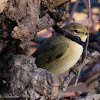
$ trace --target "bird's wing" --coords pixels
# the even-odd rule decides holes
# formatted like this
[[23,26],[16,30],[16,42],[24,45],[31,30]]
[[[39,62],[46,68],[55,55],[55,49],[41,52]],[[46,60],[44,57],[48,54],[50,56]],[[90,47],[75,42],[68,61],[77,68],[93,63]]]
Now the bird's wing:
[[51,62],[57,59],[63,55],[65,53],[69,46],[67,42],[67,38],[66,40],[65,37],[61,35],[57,35],[53,37],[52,37],[49,39],[37,49],[35,53],[34,52],[32,56],[36,58],[36,64],[38,67],[42,67]]

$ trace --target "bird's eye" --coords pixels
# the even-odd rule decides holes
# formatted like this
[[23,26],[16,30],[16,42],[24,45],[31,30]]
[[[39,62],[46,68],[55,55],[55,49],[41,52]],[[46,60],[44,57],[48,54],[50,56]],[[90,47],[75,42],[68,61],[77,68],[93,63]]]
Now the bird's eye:
[[78,34],[78,30],[74,30],[74,33],[77,34]]

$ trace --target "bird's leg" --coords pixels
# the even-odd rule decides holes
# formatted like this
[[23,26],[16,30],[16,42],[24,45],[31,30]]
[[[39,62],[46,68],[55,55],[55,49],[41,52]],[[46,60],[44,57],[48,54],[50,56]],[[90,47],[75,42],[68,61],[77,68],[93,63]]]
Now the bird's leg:
[[74,69],[76,68],[70,68],[69,74],[72,72],[77,75],[78,75],[79,72],[77,72],[79,71]]

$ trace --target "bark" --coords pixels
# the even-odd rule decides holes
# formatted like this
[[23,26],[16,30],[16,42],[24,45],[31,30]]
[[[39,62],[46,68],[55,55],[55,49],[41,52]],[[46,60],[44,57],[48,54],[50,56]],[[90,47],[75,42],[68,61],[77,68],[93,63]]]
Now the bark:
[[50,99],[57,95],[59,88],[59,87],[63,81],[63,77],[59,75],[56,75],[52,73],[50,73],[43,69],[38,68],[37,70],[37,68],[34,62],[35,62],[35,59],[32,57],[30,57],[20,54],[18,55],[13,56],[12,60],[9,62],[9,66],[13,66],[12,67],[9,71],[9,75],[5,75],[7,79],[7,76],[9,76],[9,79],[4,81],[8,81],[10,85],[9,91],[7,91],[7,92],[3,90],[4,93],[9,94],[9,93],[13,96],[17,95],[20,98],[26,98],[34,100],[40,97],[41,96],[45,96],[43,97],[48,98]]
[[41,5],[42,3],[41,7],[42,9],[42,13],[46,13],[46,12],[50,11],[56,7],[57,7],[62,4],[68,2],[72,0],[42,0]]
[[[41,30],[49,27],[55,24],[55,22],[53,19],[52,20],[48,14],[46,14],[41,18],[39,18],[42,10],[43,12],[42,5],[43,4],[44,4],[42,0],[0,0],[0,98],[5,99],[9,99],[24,98],[28,98],[34,100],[40,97],[40,96],[44,96],[44,98],[53,99],[57,94],[59,90],[59,87],[63,81],[63,80],[62,76],[53,74],[54,73],[50,73],[43,69],[37,68],[35,64],[35,59],[32,57],[28,57],[27,55],[30,48],[30,40],[33,39],[37,32]],[[51,0],[52,4],[50,4],[52,7],[53,8],[67,1],[69,0],[63,0],[63,2],[59,0],[59,3],[55,3],[58,1]],[[44,3],[47,5],[48,2]],[[49,9],[48,6],[47,9]]]
[[62,83],[65,85],[66,82],[67,85],[67,86],[64,87],[67,87],[70,81],[73,76],[75,75],[74,73],[70,73],[67,80],[64,83],[63,77],[59,75],[56,75],[47,71],[43,69],[37,68],[35,64],[35,59],[32,57],[27,56],[28,52],[30,48],[30,40],[33,39],[37,32],[45,28],[47,28],[54,25],[56,21],[52,20],[48,14],[46,14],[41,18],[39,18],[40,14],[43,13],[50,11],[54,8],[70,0],[0,0],[0,98],[4,99],[8,99],[27,98],[33,100],[37,99],[42,97],[43,99],[50,100],[54,99],[59,93],[60,89],[63,93]]

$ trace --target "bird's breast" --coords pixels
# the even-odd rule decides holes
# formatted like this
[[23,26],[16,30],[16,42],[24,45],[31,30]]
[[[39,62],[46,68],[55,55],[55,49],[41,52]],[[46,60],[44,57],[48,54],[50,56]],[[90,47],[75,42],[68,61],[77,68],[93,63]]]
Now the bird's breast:
[[79,59],[82,54],[83,48],[82,46],[77,43],[73,41],[71,41],[69,45],[69,47],[64,54],[64,55],[55,61],[51,63],[53,64],[49,65],[51,66],[47,68],[51,68],[47,70],[56,74],[60,74],[66,71],[72,67]]

